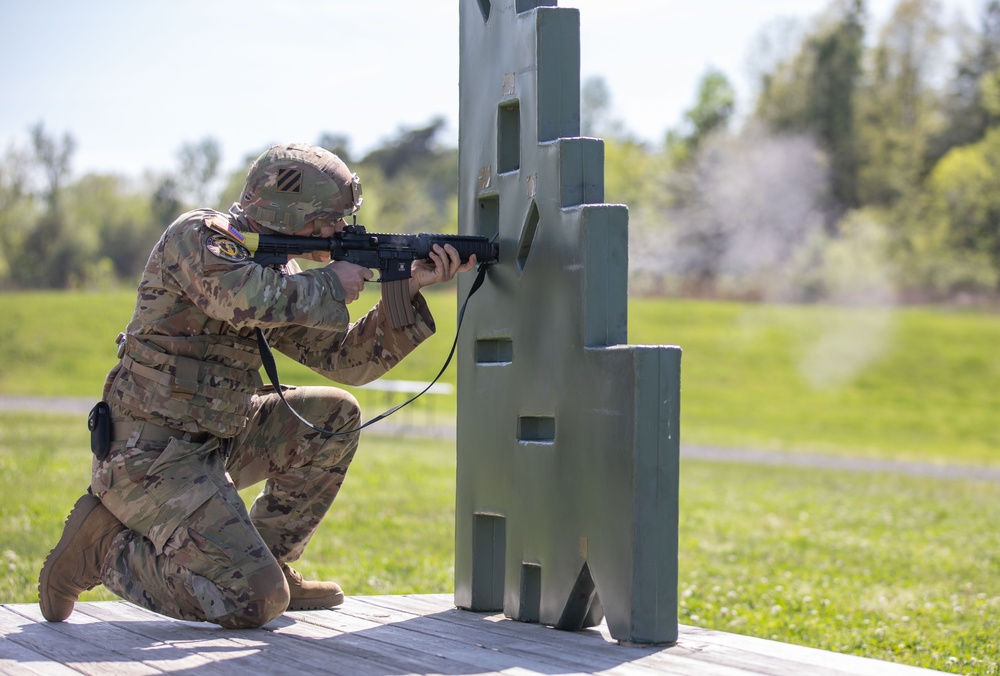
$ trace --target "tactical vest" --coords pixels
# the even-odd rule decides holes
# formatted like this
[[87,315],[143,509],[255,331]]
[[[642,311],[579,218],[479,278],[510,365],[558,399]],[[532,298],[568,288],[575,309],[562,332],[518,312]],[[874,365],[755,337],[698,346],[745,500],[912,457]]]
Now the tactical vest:
[[261,361],[255,340],[232,334],[201,335],[186,337],[120,334],[118,339],[120,363],[106,393],[107,401],[122,407],[138,418],[190,432],[206,431],[222,438],[232,438],[246,426],[250,409],[251,397],[262,385],[258,371]]

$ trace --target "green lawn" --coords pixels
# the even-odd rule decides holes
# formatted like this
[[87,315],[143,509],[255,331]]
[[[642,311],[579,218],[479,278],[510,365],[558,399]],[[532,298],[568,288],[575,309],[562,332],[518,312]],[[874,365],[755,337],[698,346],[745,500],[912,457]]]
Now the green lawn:
[[680,614],[682,623],[959,673],[1000,674],[1000,483],[947,480],[789,468],[686,462],[682,462],[680,524]]
[[[681,474],[680,615],[684,623],[967,674],[1000,675],[1000,484],[807,469],[683,461]],[[630,342],[683,346],[682,442],[994,466],[1000,462],[1000,315],[918,308],[888,311],[650,299],[630,301]],[[455,453],[452,442],[366,436],[345,488],[300,565],[307,577],[335,577],[353,594],[450,591],[453,583]],[[89,465],[87,434],[78,418],[0,413],[0,554],[7,565],[0,580],[0,601],[33,602],[38,571],[75,497],[85,488]],[[0,393],[95,397],[114,358],[114,337],[131,316],[132,293],[109,294],[0,294]],[[432,294],[440,333],[391,374],[398,379],[427,380],[437,372],[454,335],[454,294]],[[318,376],[284,360],[279,364],[284,382],[321,382]],[[84,598],[111,598],[100,588]],[[438,404],[447,418],[454,399]],[[443,380],[454,383],[454,366]]]
[[[989,675],[1000,674],[1000,513],[1000,484],[683,461],[680,502],[680,619],[682,623],[961,673]],[[307,577],[339,580],[349,594],[448,593],[453,585],[455,458],[453,442],[366,436],[343,490],[298,566]],[[0,578],[0,602],[34,602],[40,564],[58,538],[68,509],[86,486],[89,464],[87,434],[78,419],[64,416],[0,413],[0,555],[5,565]],[[85,594],[84,600],[114,599],[101,587]],[[243,492],[249,501],[257,489]]]
[[[455,452],[453,443],[421,439],[402,440],[365,435],[363,448],[352,468],[344,492],[311,544],[299,571],[308,577],[333,575],[354,594],[441,592],[451,589],[453,582]],[[90,471],[89,435],[81,421],[71,416],[0,413],[0,555],[5,565],[0,577],[0,602],[32,602],[37,600],[37,576],[46,555],[58,539],[66,516],[76,499],[86,491]],[[85,598],[112,599],[101,587]],[[259,486],[242,491],[248,503],[259,491]]]
[[[1000,465],[1000,315],[930,309],[871,310],[809,306],[785,306],[641,298],[630,301],[630,343],[681,345],[683,349],[682,441],[688,443],[912,459],[935,462]],[[115,362],[115,337],[129,321],[135,294],[124,291],[110,294],[64,293],[0,294],[0,394],[99,397],[104,375]],[[438,333],[392,372],[394,379],[428,381],[438,372],[455,335],[455,296],[451,288],[428,296],[438,322]],[[326,382],[322,377],[278,355],[282,382],[306,385]],[[355,390],[370,415],[382,409],[383,399]],[[455,396],[440,398],[434,409],[447,417],[454,416]],[[375,291],[369,291],[352,307],[364,312],[375,300]],[[442,382],[455,384],[454,365],[443,375]]]
[[688,443],[910,459],[946,463],[1000,465],[1000,315],[930,309],[887,310],[745,304],[637,298],[630,303],[630,343],[672,343],[682,346],[682,440]]

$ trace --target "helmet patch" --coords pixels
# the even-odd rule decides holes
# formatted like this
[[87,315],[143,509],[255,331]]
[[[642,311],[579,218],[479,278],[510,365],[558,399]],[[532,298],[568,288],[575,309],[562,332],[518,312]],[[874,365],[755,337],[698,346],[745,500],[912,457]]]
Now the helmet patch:
[[340,158],[325,149],[305,144],[274,145],[260,156],[250,168],[243,187],[240,205],[246,215],[258,225],[274,232],[289,233],[299,231],[309,220],[327,215],[338,218],[356,211],[361,202],[360,183]]
[[295,168],[280,168],[277,173],[277,191],[285,193],[301,193],[302,185],[302,170]]
[[206,247],[211,253],[220,258],[232,262],[244,262],[250,259],[250,255],[249,250],[241,244],[220,234],[213,234],[206,240]]

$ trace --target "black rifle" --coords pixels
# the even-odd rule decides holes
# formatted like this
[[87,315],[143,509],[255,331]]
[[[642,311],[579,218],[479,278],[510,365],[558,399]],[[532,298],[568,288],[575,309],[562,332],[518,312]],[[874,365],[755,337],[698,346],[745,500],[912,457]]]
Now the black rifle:
[[382,297],[389,312],[392,326],[396,328],[414,323],[413,307],[410,301],[408,280],[411,276],[411,265],[414,260],[427,260],[433,246],[450,244],[456,249],[463,264],[474,254],[479,263],[486,265],[497,262],[499,254],[499,244],[483,236],[434,234],[422,233],[414,235],[402,234],[370,233],[361,225],[354,224],[328,238],[246,233],[244,244],[252,255],[252,260],[262,265],[284,265],[290,256],[298,256],[317,251],[328,252],[333,260],[346,261],[380,271],[379,281],[382,286]]
[[462,262],[467,262],[474,254],[480,264],[480,269],[458,314],[456,336],[449,354],[437,376],[417,395],[351,430],[335,431],[318,427],[300,415],[285,399],[271,349],[262,330],[258,326],[256,334],[263,367],[274,389],[291,412],[304,424],[325,436],[354,434],[404,407],[429,390],[444,372],[454,355],[463,318],[469,299],[484,282],[488,265],[499,260],[499,244],[483,236],[427,234],[423,233],[415,235],[371,233],[355,223],[329,238],[321,238],[243,233],[243,244],[258,264],[275,266],[287,263],[288,257],[319,251],[329,252],[332,259],[347,261],[373,269],[379,269],[383,300],[390,314],[390,320],[394,328],[413,324],[415,319],[409,293],[412,261],[427,260],[434,244],[451,245],[456,249]]

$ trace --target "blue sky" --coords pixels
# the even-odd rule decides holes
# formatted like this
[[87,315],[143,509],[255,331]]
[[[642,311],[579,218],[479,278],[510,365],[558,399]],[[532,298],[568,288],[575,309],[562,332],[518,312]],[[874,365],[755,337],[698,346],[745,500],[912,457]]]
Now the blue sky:
[[[315,141],[323,131],[348,134],[356,156],[392,136],[402,127],[421,126],[439,114],[449,121],[448,140],[457,142],[459,0],[175,0],[159,2],[54,0],[42,3],[0,0],[0,57],[5,65],[0,78],[0,152],[28,141],[27,127],[41,120],[51,133],[71,132],[78,142],[73,172],[100,171],[138,175],[145,169],[173,170],[181,144],[213,136],[221,142],[227,171],[270,143],[292,140]],[[763,28],[779,19],[808,23],[829,4],[826,0],[564,0],[559,5],[581,9],[581,77],[600,76],[609,84],[616,118],[639,137],[657,143],[668,128],[676,127],[693,100],[698,79],[710,66],[723,70],[739,90],[743,109],[749,104],[751,48]],[[983,0],[942,0],[945,22],[960,14],[974,24]],[[895,0],[868,0],[876,28],[889,14]]]

